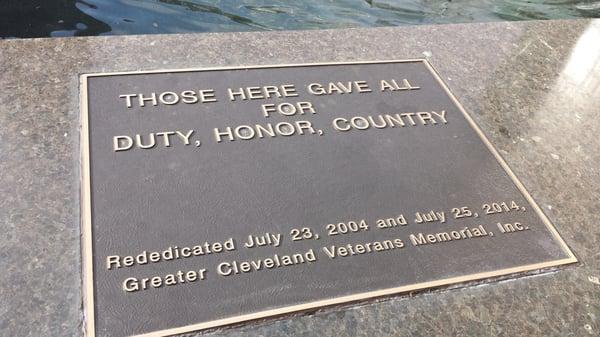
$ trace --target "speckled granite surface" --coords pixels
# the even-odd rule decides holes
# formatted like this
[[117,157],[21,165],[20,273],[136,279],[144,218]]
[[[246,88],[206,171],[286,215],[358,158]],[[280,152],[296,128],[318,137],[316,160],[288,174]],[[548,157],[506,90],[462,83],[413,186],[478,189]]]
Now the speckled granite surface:
[[582,263],[543,274],[409,296],[394,297],[373,303],[327,309],[311,313],[200,333],[211,336],[600,336],[600,116],[600,20],[584,20],[407,27],[358,30],[79,38],[0,41],[0,308],[0,336],[82,336],[79,221],[78,73],[230,65],[390,59],[427,57],[490,138],[578,256]]

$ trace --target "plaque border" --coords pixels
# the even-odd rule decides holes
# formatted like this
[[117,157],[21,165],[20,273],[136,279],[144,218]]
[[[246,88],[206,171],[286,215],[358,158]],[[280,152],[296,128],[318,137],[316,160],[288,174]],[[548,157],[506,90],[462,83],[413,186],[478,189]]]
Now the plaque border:
[[91,211],[91,193],[88,114],[88,78],[95,77],[144,74],[194,72],[228,70],[261,69],[324,66],[374,64],[411,63],[423,63],[459,110],[492,154],[545,225],[567,256],[567,258],[472,274],[402,286],[376,290],[287,306],[236,316],[155,331],[131,336],[132,337],[161,337],[213,328],[293,313],[392,295],[397,295],[409,292],[502,276],[564,265],[578,262],[577,258],[560,235],[556,229],[496,149],[454,95],[427,59],[417,58],[413,59],[369,61],[325,62],[290,64],[211,67],[113,72],[81,74],[79,78],[80,127],[81,175],[80,174],[81,192],[80,196],[82,248],[83,314],[84,335],[88,337],[96,337],[93,273],[93,245]]

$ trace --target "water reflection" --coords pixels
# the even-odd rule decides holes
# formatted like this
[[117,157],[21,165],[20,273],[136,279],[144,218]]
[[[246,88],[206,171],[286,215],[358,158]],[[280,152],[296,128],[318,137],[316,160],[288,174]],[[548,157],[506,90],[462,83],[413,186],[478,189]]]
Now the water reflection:
[[58,1],[50,0],[46,1],[34,0],[10,0],[2,1],[0,8],[0,37],[35,37],[54,36],[97,35],[103,34],[111,31],[111,27],[107,24],[88,15],[77,9],[76,4],[77,2],[73,0],[64,0]]
[[254,22],[248,18],[224,11],[219,8],[219,7],[197,3],[191,1],[179,0],[158,0],[162,3],[173,5],[177,5],[191,11],[200,12],[222,16],[228,19],[237,24],[245,25],[256,28],[268,28],[264,26]]
[[7,0],[0,9],[0,37],[30,37],[41,36],[138,34],[194,32],[237,31],[388,26],[394,25],[497,21],[504,20],[556,19],[586,17],[600,17],[600,1],[548,0],[456,0],[452,1],[420,0],[338,0],[334,1],[312,0],[295,1],[257,0],[230,1],[222,0],[203,1],[197,0],[90,0],[80,1],[58,0]]

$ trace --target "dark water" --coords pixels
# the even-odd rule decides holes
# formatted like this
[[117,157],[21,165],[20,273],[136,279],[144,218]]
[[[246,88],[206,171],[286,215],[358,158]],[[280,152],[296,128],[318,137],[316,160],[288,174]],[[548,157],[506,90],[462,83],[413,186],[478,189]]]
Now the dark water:
[[231,1],[221,0],[204,1],[198,0],[86,0],[82,1],[62,0],[0,0],[0,37],[32,37],[141,34],[167,33],[311,29],[390,26],[414,24],[451,23],[545,19],[561,19],[589,17],[600,17],[600,0],[590,1],[556,0],[547,1],[533,0],[461,0],[445,1],[423,0],[304,0],[289,1],[257,0]]

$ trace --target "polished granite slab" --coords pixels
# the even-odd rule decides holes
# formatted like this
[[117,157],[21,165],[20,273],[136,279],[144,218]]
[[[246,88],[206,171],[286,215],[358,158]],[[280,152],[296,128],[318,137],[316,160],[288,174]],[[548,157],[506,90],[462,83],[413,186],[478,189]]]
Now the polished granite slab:
[[600,43],[600,20],[578,20],[315,31],[169,35],[20,40],[0,40],[0,231],[0,336],[83,336],[81,289],[79,222],[79,108],[78,77],[79,73],[243,65],[422,58],[427,57],[542,207],[581,263],[537,274],[457,286],[262,321],[198,334],[213,336],[588,336],[600,335],[600,163]]

